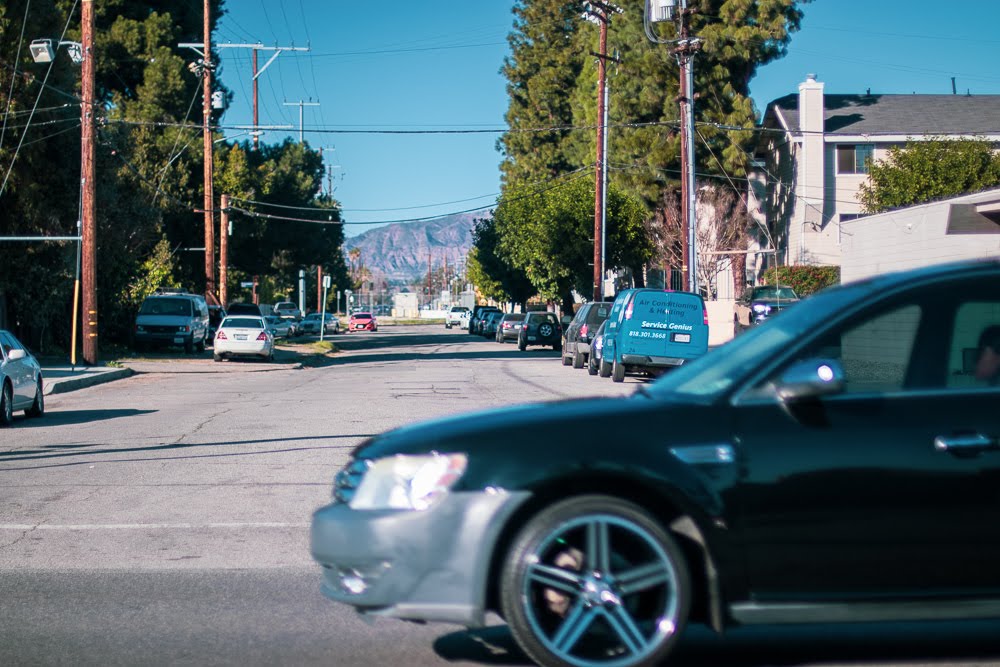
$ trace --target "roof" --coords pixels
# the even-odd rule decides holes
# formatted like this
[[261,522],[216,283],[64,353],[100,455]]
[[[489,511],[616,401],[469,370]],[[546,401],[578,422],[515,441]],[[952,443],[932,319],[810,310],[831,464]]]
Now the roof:
[[[825,133],[837,135],[879,134],[908,135],[967,135],[1000,134],[1000,95],[860,95],[826,94],[824,98],[825,110]],[[779,112],[790,132],[799,132],[798,94],[791,94],[770,102],[765,116],[775,111]]]

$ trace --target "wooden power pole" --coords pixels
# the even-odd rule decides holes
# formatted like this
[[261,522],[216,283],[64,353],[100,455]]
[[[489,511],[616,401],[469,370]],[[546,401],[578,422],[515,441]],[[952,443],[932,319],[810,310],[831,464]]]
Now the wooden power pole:
[[81,96],[81,173],[82,187],[81,246],[82,261],[83,319],[82,338],[84,363],[95,366],[98,361],[98,311],[96,291],[96,227],[94,121],[95,69],[93,43],[94,19],[94,0],[82,0],[82,40],[81,45],[83,54]]
[[212,112],[211,97],[213,64],[211,58],[210,0],[204,0],[203,9],[204,54],[203,81],[203,132],[204,154],[204,209],[205,277],[206,281],[205,290],[206,299],[210,304],[216,300],[215,260],[213,169],[213,142],[210,124]]

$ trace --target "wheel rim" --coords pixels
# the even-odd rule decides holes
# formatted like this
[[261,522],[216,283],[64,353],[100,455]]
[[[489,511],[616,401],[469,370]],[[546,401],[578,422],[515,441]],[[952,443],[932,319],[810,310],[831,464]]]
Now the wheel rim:
[[582,667],[634,665],[653,653],[677,632],[680,606],[678,574],[672,559],[649,531],[633,521],[615,515],[585,515],[561,525],[527,555],[521,598],[525,616],[536,638],[554,655],[564,662]]
[[542,324],[539,328],[539,334],[544,337],[547,337],[551,335],[553,331],[551,325],[547,324]]

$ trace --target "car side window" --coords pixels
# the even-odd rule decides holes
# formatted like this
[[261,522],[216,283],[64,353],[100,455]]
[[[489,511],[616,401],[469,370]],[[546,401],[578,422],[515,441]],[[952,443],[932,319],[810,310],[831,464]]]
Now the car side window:
[[964,302],[956,310],[948,355],[948,364],[945,384],[949,388],[958,389],[1000,385],[1000,297],[993,300],[988,299]]
[[0,353],[1,351],[4,359],[7,358],[12,347],[10,340],[6,334],[0,333]]
[[923,310],[921,306],[911,303],[899,306],[887,312],[881,311],[851,322],[844,328],[835,329],[803,347],[789,363],[785,365],[754,390],[751,395],[758,397],[771,393],[786,368],[793,363],[809,359],[829,359],[838,361],[843,367],[846,380],[844,394],[855,394],[891,392],[903,390],[911,373],[916,340],[921,324]]

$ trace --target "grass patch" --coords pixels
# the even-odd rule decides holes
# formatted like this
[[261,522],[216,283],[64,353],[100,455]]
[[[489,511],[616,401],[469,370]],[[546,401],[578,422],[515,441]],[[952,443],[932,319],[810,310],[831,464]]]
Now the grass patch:
[[316,341],[308,344],[307,347],[310,351],[319,354],[330,354],[338,352],[339,348],[332,341],[325,340],[321,341]]

